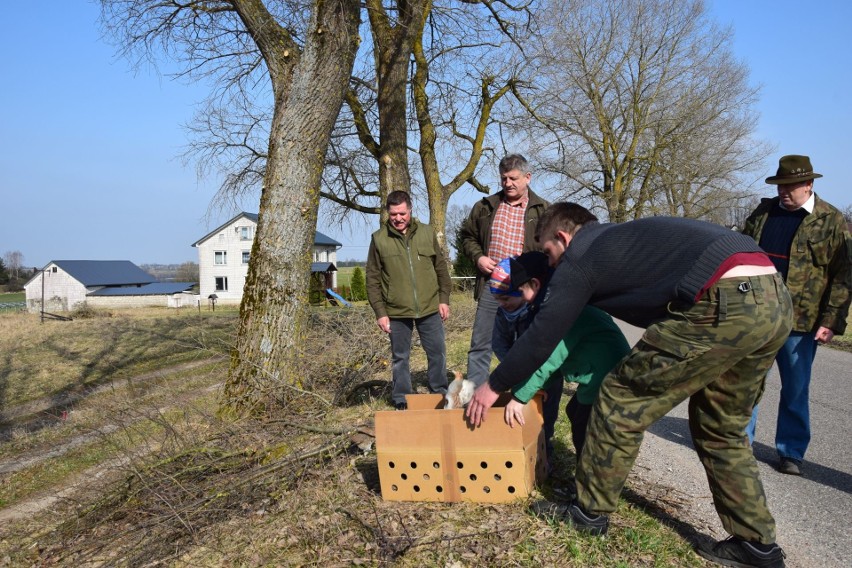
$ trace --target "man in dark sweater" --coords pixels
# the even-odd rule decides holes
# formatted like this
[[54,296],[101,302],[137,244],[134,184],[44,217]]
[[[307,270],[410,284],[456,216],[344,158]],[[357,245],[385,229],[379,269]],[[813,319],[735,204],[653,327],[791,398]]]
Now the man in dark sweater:
[[603,381],[577,471],[578,500],[564,506],[546,502],[535,505],[537,512],[559,518],[591,534],[606,534],[609,514],[616,510],[617,501],[640,447],[645,429],[689,398],[689,424],[695,448],[706,470],[716,509],[731,539],[698,549],[698,553],[714,562],[740,566],[783,566],[783,552],[775,542],[775,526],[744,430],[763,387],[764,376],[792,326],[792,306],[785,285],[766,255],[751,238],[709,223],[677,218],[648,218],[621,224],[600,224],[588,210],[574,203],[558,203],[549,208],[539,222],[536,235],[546,254],[559,261],[536,319],[474,396],[466,412],[473,425],[479,424],[500,393],[534,372],[545,361],[587,303],[636,326],[647,328],[642,340]]

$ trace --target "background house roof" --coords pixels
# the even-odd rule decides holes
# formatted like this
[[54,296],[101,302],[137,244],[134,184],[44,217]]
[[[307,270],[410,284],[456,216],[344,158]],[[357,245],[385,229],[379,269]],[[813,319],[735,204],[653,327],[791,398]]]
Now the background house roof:
[[[245,218],[255,223],[258,221],[258,214],[242,212],[237,215],[195,242],[191,246],[196,247],[201,243],[219,233],[225,228],[242,218]],[[315,245],[343,247],[343,244],[316,230],[314,242]]]
[[192,288],[195,283],[187,282],[156,282],[136,287],[113,287],[103,288],[88,294],[88,296],[125,296],[148,295],[166,295],[184,292]]
[[325,262],[315,262],[311,264],[311,273],[324,272],[330,272],[337,271],[337,269],[333,263]]
[[315,245],[334,246],[339,247],[343,246],[341,243],[330,237],[329,237],[318,231],[316,231],[314,243]]
[[130,261],[105,261],[83,260],[55,260],[51,261],[85,286],[122,286],[138,284],[147,284],[156,282],[156,278],[147,273]]

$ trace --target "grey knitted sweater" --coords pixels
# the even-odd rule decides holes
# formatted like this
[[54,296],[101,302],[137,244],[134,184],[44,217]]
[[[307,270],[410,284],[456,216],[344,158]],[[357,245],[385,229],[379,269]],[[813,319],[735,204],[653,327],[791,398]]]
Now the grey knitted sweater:
[[588,223],[576,233],[554,273],[539,312],[528,330],[519,338],[503,361],[491,374],[490,385],[498,392],[506,390],[538,369],[572,325],[585,305],[590,304],[633,325],[644,327],[669,316],[669,303],[694,304],[696,296],[726,259],[739,252],[762,252],[753,239],[720,226],[705,222],[680,218],[655,217],[618,224]]

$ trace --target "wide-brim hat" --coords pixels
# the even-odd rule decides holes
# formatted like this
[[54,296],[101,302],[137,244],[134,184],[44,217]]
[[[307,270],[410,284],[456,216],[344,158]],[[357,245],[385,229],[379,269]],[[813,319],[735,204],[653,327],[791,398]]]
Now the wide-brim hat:
[[766,178],[765,183],[775,185],[783,185],[803,182],[822,177],[822,175],[814,172],[809,157],[802,155],[785,155],[779,161],[779,165],[776,175]]

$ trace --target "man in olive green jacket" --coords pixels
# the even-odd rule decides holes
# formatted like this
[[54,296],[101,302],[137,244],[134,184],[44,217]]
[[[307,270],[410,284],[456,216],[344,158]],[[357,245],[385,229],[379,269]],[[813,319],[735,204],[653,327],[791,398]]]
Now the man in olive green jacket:
[[[789,155],[781,158],[776,176],[767,178],[766,183],[778,186],[778,197],[764,199],[747,220],[743,233],[753,237],[768,254],[784,278],[793,301],[794,317],[792,332],[776,358],[782,383],[775,441],[779,459],[779,472],[801,476],[801,465],[811,437],[809,420],[808,393],[812,366],[818,345],[829,343],[835,335],[845,331],[852,289],[852,263],[850,259],[850,238],[843,216],[836,208],[819,198],[813,191],[814,180],[822,175],[814,172],[808,156]],[[753,442],[757,417],[756,407],[746,433]]]
[[391,343],[393,385],[392,402],[399,411],[407,408],[405,395],[412,392],[409,362],[412,332],[416,326],[427,358],[429,387],[431,392],[445,394],[447,386],[445,334],[443,324],[449,317],[449,299],[452,286],[447,263],[432,227],[411,217],[412,204],[409,195],[401,190],[389,193],[386,204],[390,217],[384,226],[372,234],[366,269],[366,283],[368,299],[375,313],[379,329],[389,334]]

